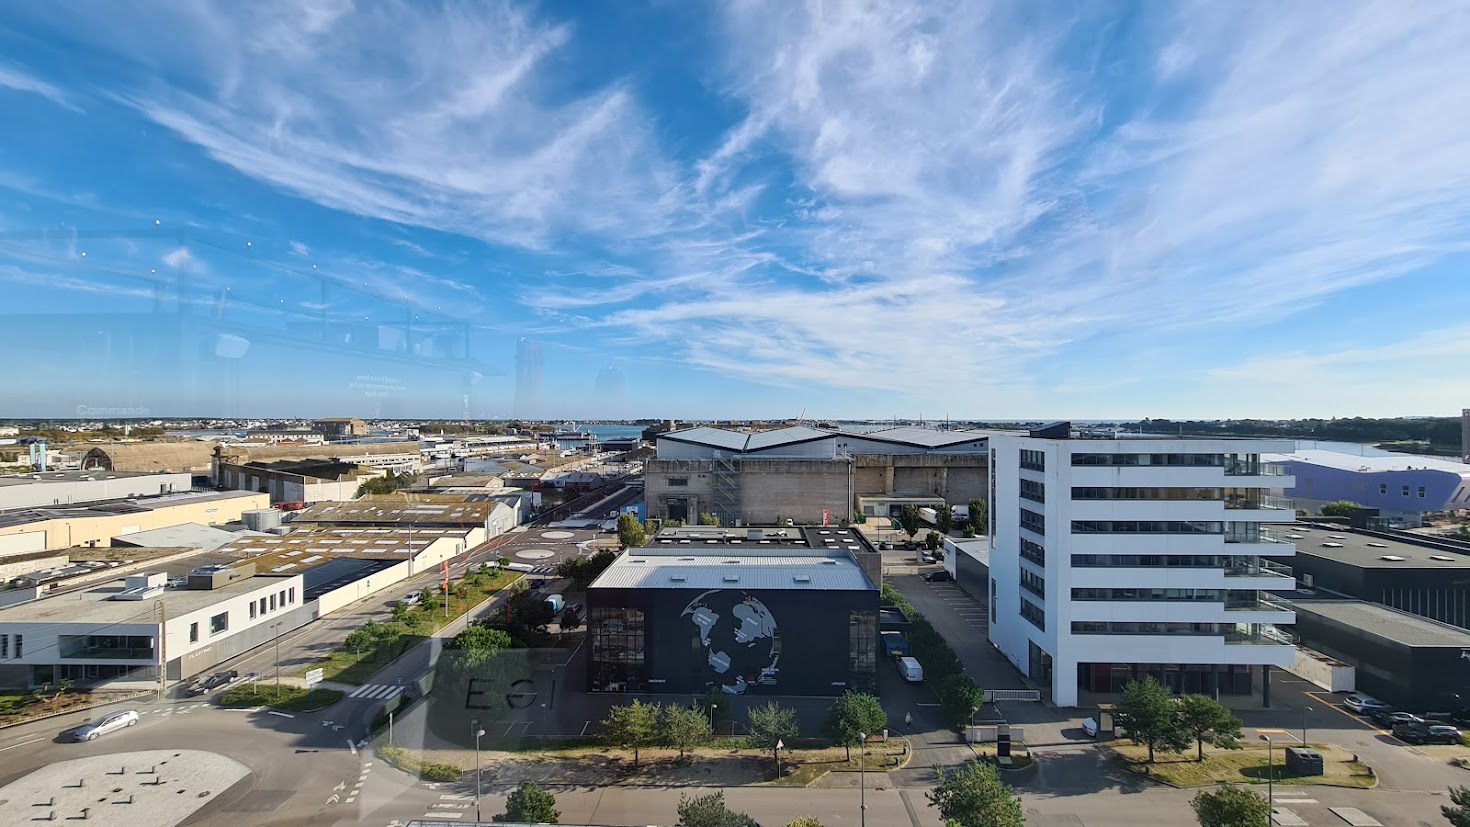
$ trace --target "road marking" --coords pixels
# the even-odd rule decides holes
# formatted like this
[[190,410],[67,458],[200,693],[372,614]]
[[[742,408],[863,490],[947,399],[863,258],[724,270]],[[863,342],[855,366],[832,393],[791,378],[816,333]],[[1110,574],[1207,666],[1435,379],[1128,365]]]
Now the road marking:
[[385,700],[390,699],[400,693],[404,688],[400,685],[390,685],[366,684],[349,694],[349,698],[357,698],[377,700]]
[[1287,732],[1285,729],[1275,728],[1254,728],[1259,733],[1279,733],[1283,734]]
[[1277,797],[1276,803],[1283,804],[1315,804],[1319,803],[1317,799],[1309,798],[1281,798]]
[[473,801],[472,796],[461,794],[440,794],[440,800],[457,801]]
[[345,789],[346,785],[345,782],[338,782],[340,783],[332,788],[334,792],[339,792]]
[[334,793],[328,800],[326,800],[325,805],[329,805],[337,803],[340,801],[340,796]]
[[44,738],[37,738],[25,741],[1,748],[0,747],[0,752],[16,748],[33,743],[44,740]]
[[471,805],[468,803],[456,803],[438,802],[430,804],[430,808],[461,809],[466,809]]
[[354,803],[356,799],[355,796],[350,796],[343,802],[346,804],[350,804]]
[[294,718],[294,715],[277,711],[271,710],[267,712],[269,714],[287,718]]
[[452,812],[433,811],[424,813],[424,818],[429,819],[458,819],[463,817],[465,813],[457,812]]
[[1274,811],[1272,818],[1273,822],[1280,827],[1307,827],[1309,823],[1288,809],[1277,807]]
[[1353,827],[1382,827],[1381,823],[1358,808],[1350,807],[1330,807],[1329,810]]

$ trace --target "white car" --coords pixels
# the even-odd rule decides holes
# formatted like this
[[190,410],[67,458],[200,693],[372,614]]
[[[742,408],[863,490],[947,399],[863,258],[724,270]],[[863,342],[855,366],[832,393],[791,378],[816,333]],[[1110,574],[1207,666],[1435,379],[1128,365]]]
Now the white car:
[[1082,729],[1085,735],[1092,738],[1096,738],[1098,734],[1099,728],[1097,719],[1089,717],[1082,722]]
[[419,591],[415,591],[404,596],[399,602],[403,605],[411,607],[419,604],[422,600],[422,593]]
[[1389,705],[1371,696],[1363,694],[1351,694],[1343,702],[1344,707],[1360,714],[1366,714],[1376,709],[1387,709]]
[[105,734],[135,725],[139,722],[139,713],[134,710],[126,710],[108,714],[95,721],[85,724],[74,731],[73,736],[75,741],[92,741]]

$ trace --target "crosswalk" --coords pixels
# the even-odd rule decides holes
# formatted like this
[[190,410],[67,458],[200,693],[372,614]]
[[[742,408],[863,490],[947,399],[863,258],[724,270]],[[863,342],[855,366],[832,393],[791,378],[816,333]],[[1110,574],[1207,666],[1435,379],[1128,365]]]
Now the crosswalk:
[[211,703],[205,703],[179,704],[159,705],[136,710],[139,715],[158,714],[156,715],[186,714],[194,710],[213,707]]
[[390,699],[402,692],[404,687],[399,685],[364,684],[347,697],[369,700],[385,700]]
[[456,820],[464,818],[474,799],[470,795],[456,794],[441,794],[439,802],[428,805],[428,811],[424,815],[425,820]]

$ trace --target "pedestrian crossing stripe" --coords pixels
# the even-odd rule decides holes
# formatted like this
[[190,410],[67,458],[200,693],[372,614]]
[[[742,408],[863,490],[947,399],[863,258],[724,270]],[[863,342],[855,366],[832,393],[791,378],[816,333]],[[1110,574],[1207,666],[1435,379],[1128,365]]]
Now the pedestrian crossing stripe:
[[355,698],[377,700],[385,700],[390,699],[402,692],[403,687],[399,685],[366,684],[351,693],[348,697]]

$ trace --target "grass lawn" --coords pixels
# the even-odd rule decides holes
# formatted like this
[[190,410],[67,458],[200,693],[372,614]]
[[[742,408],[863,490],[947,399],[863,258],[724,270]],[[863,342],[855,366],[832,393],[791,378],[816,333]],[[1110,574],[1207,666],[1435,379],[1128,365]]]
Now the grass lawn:
[[403,620],[393,620],[379,624],[384,632],[375,643],[356,649],[344,646],[308,667],[324,669],[324,680],[353,684],[364,683],[379,670],[521,576],[519,572],[497,571],[492,573],[473,575],[460,582],[465,586],[465,596],[451,594],[447,614],[442,603],[433,609],[422,607],[410,609]]
[[280,711],[293,712],[311,712],[323,709],[341,700],[344,696],[344,692],[317,687],[309,692],[305,687],[289,686],[277,686],[272,683],[252,683],[230,688],[217,698],[219,705],[229,708],[248,708],[267,706]]
[[[865,768],[859,752],[855,747],[849,760],[841,746],[821,749],[796,749],[782,755],[782,768],[789,768],[781,778],[769,783],[780,786],[806,786],[830,772],[837,771],[857,772]],[[902,767],[912,756],[912,750],[905,756],[902,742],[892,741],[885,743],[875,743],[868,745],[866,752],[866,770],[873,772],[884,772]]]
[[[1267,749],[1251,747],[1238,750],[1221,750],[1206,746],[1204,762],[1196,762],[1193,750],[1180,754],[1157,754],[1154,765],[1147,764],[1147,747],[1121,743],[1109,747],[1121,757],[1130,770],[1174,786],[1187,787],[1210,785],[1229,782],[1266,784],[1267,780]],[[1378,784],[1367,765],[1352,760],[1352,755],[1339,747],[1327,745],[1310,745],[1324,754],[1324,776],[1297,776],[1288,774],[1284,766],[1284,754],[1282,749],[1274,750],[1274,784],[1279,785],[1317,785],[1371,788]]]

